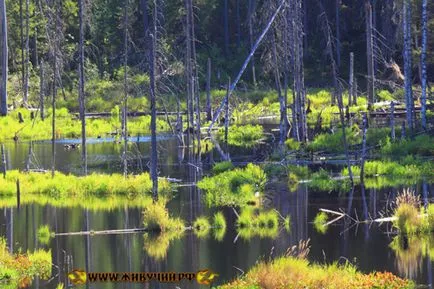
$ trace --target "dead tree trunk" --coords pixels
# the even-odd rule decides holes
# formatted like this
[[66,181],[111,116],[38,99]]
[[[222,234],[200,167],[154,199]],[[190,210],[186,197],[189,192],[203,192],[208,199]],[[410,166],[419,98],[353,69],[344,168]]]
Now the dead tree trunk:
[[366,144],[367,136],[366,138],[367,133],[368,121],[366,112],[365,114],[364,112],[362,116],[363,118],[363,127],[362,146],[361,158],[360,171],[360,176],[361,184],[364,185],[364,168],[366,156]]
[[337,66],[339,69],[341,62],[341,52],[340,33],[340,12],[341,0],[336,0],[335,3],[336,18],[335,16],[336,24],[336,56]]
[[348,98],[348,102],[349,106],[351,106],[353,105],[354,81],[354,54],[352,51],[350,54],[350,58],[349,77],[349,81]]
[[207,121],[211,121],[212,120],[212,116],[211,97],[211,60],[212,59],[208,58],[207,67],[207,75],[206,92],[207,94],[206,105]]
[[[5,180],[6,176],[7,166],[5,152],[4,144],[2,144],[1,147],[1,155],[2,167],[2,171],[3,177]],[[3,1],[3,0],[0,1],[0,2]]]
[[277,92],[280,105],[280,128],[279,126],[280,134],[279,142],[281,146],[285,141],[286,139],[286,107],[281,87],[279,67],[279,62],[277,56],[276,38],[275,33],[272,33],[272,52],[274,65],[274,74],[276,89]]
[[229,95],[231,83],[231,82],[230,78],[228,81],[226,97],[225,98],[225,135],[224,137],[226,146],[226,150],[228,153],[228,138],[229,120]]
[[394,101],[391,102],[390,113],[390,119],[391,137],[392,141],[395,141],[396,136],[395,131],[395,120],[394,116],[395,110],[395,105]]
[[123,163],[123,169],[124,177],[126,177],[128,173],[127,147],[128,140],[127,117],[127,112],[128,90],[128,76],[127,72],[128,68],[128,14],[128,8],[129,0],[125,0],[124,5],[124,94],[123,99],[122,122],[122,134],[124,143],[123,148],[123,153],[122,157]]
[[151,110],[151,177],[153,186],[152,187],[152,194],[154,202],[158,201],[158,179],[157,168],[158,154],[157,149],[156,126],[156,61],[156,56],[157,34],[157,16],[158,18],[157,10],[158,12],[157,2],[158,0],[153,0],[154,7],[152,32],[148,32],[148,37],[150,45],[149,54],[150,84]]
[[26,0],[25,5],[26,20],[25,37],[25,62],[24,67],[25,71],[24,76],[24,96],[23,101],[26,106],[28,103],[29,80],[29,52],[29,0]]
[[7,101],[7,89],[8,67],[8,47],[7,24],[7,20],[6,7],[5,0],[0,0],[0,18],[1,24],[0,22],[1,28],[1,72],[0,97],[0,115],[6,116],[8,112]]
[[[250,47],[251,50],[253,47],[253,17],[255,9],[255,6],[256,0],[249,0],[248,7],[248,23]],[[256,80],[255,63],[254,56],[253,56],[251,61],[252,77],[254,87],[258,86],[257,85]]]
[[39,66],[40,72],[40,89],[39,93],[40,109],[40,116],[42,121],[46,120],[45,119],[45,95],[45,83],[44,66],[44,62],[42,58]]
[[404,15],[403,20],[404,42],[404,59],[405,89],[406,111],[406,115],[408,127],[410,131],[410,135],[412,135],[413,125],[413,108],[414,104],[413,100],[412,83],[412,59],[411,36],[411,0],[404,0],[404,6],[403,13]]
[[84,175],[87,175],[87,159],[86,136],[86,120],[85,115],[86,111],[85,100],[85,92],[84,57],[84,18],[84,7],[83,0],[78,0],[79,12],[79,66],[78,70],[79,80],[79,103],[80,109],[81,131],[81,136],[82,140],[81,149],[82,161],[83,171]]
[[194,131],[194,81],[192,63],[192,18],[190,14],[192,10],[190,8],[190,4],[191,0],[185,0],[186,18],[186,70],[187,92],[187,97],[188,119],[188,126],[187,130],[188,140],[190,139],[190,132]]
[[368,110],[371,110],[374,102],[375,88],[374,62],[373,42],[372,11],[371,0],[365,0],[365,12],[366,32],[367,54],[367,58],[368,80]]
[[422,3],[422,41],[421,64],[421,87],[422,91],[421,100],[421,122],[423,130],[427,130],[426,111],[426,107],[427,85],[427,66],[426,62],[427,52],[427,28],[428,24],[427,7],[427,0],[423,0]]

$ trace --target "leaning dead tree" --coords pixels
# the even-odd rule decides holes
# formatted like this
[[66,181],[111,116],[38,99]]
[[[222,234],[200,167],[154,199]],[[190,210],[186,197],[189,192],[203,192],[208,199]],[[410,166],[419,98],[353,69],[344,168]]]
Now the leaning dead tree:
[[[261,34],[251,49],[249,54],[243,64],[238,74],[235,79],[230,86],[228,93],[229,97],[231,95],[246,69],[255,52],[259,46],[264,37],[267,33],[275,20],[278,14],[284,9],[284,5],[288,0],[282,0],[276,9],[274,13]],[[225,105],[225,99],[223,99],[220,105],[214,114],[212,121],[208,129],[208,134],[210,134],[214,124],[218,118]]]
[[7,39],[8,41],[7,30],[7,20],[6,7],[5,0],[0,0],[0,14],[1,36],[0,34],[1,42],[1,74],[0,97],[0,115],[6,116],[8,112],[7,103],[7,88],[8,66],[8,44]]

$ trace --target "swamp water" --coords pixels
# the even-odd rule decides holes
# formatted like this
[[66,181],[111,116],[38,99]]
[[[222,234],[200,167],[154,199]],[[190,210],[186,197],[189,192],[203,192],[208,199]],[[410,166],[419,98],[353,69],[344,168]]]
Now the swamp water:
[[[271,180],[266,188],[267,195],[272,195],[273,206],[284,216],[291,215],[291,230],[288,234],[283,228],[275,239],[254,237],[248,240],[238,236],[234,225],[236,217],[232,209],[223,209],[228,225],[224,239],[220,241],[214,239],[211,232],[206,238],[199,238],[189,230],[180,238],[167,242],[163,240],[152,243],[142,233],[115,235],[75,236],[57,236],[47,245],[38,244],[36,235],[39,227],[46,224],[56,233],[90,230],[104,230],[142,227],[142,209],[137,208],[114,206],[109,210],[98,210],[91,205],[85,209],[80,207],[43,205],[28,203],[22,204],[20,209],[2,206],[0,216],[0,235],[7,237],[9,243],[13,244],[14,252],[46,248],[51,249],[53,258],[53,278],[47,282],[35,279],[30,288],[55,288],[59,282],[67,284],[67,272],[72,268],[86,269],[91,272],[192,271],[208,268],[219,274],[216,284],[227,282],[245,272],[259,260],[267,260],[272,256],[283,255],[287,249],[302,240],[310,239],[311,250],[308,259],[314,262],[344,262],[348,260],[364,272],[388,270],[400,276],[413,279],[420,284],[432,284],[433,271],[430,256],[434,259],[434,240],[423,240],[416,244],[410,244],[408,249],[396,252],[389,246],[394,236],[389,234],[390,224],[376,225],[339,222],[329,227],[325,233],[317,232],[312,223],[320,208],[335,210],[351,208],[355,215],[375,218],[386,207],[391,195],[396,195],[403,187],[383,189],[366,189],[364,197],[358,186],[352,196],[311,190],[303,184],[291,191],[288,187],[287,180]],[[188,154],[179,147],[176,137],[164,136],[158,140],[160,175],[182,180],[182,184],[191,184],[199,179],[196,169],[188,163]],[[112,140],[90,139],[88,146],[89,172],[122,172],[121,160],[122,146]],[[190,225],[200,215],[212,216],[215,211],[201,204],[201,192],[191,186],[184,186],[179,188],[175,198],[167,206],[172,216],[181,217]],[[131,139],[129,158],[129,171],[147,170],[150,150],[150,139],[145,137]],[[64,144],[80,140],[69,140],[57,142],[56,168],[60,171],[80,174],[81,169],[80,150],[64,150]],[[231,159],[235,164],[264,160],[272,150],[271,145],[265,144],[254,148],[230,148]],[[25,165],[29,150],[29,143],[7,143],[6,150],[8,169],[22,169]],[[32,168],[51,168],[51,142],[33,142]],[[184,285],[171,284],[91,283],[88,288],[196,288],[201,288],[193,282]],[[210,163],[222,160],[216,148],[202,155],[205,176],[211,168]],[[422,184],[411,187],[421,195]],[[432,192],[433,185],[428,183],[428,191]]]

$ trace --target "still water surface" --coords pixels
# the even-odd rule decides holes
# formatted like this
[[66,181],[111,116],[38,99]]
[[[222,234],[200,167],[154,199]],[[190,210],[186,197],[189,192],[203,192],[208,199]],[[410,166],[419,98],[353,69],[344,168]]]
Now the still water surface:
[[[89,211],[79,208],[58,208],[33,204],[24,205],[18,210],[14,208],[3,208],[0,217],[0,235],[7,236],[16,251],[20,248],[24,251],[40,248],[51,248],[53,256],[53,279],[48,282],[35,280],[31,288],[54,288],[60,282],[66,282],[66,274],[70,267],[87,269],[94,272],[117,271],[197,271],[206,267],[218,273],[217,284],[226,282],[249,270],[257,261],[284,254],[287,249],[302,240],[310,239],[311,249],[308,260],[324,263],[349,261],[365,272],[388,270],[403,277],[411,278],[422,284],[432,284],[432,261],[421,253],[404,260],[398,257],[389,246],[394,236],[387,233],[390,229],[388,225],[364,225],[354,226],[342,222],[330,227],[325,234],[318,234],[311,223],[321,207],[336,210],[350,207],[359,216],[378,217],[378,213],[386,207],[386,197],[397,193],[403,188],[375,189],[366,190],[366,202],[362,202],[361,190],[357,187],[352,197],[313,191],[302,185],[294,191],[289,190],[285,180],[271,180],[266,192],[273,196],[274,207],[284,216],[290,215],[292,222],[290,234],[283,230],[276,239],[253,238],[249,240],[238,238],[234,226],[235,216],[231,208],[223,210],[228,222],[228,229],[224,239],[220,241],[213,239],[212,234],[203,240],[188,231],[182,238],[171,242],[165,258],[157,260],[147,254],[144,234],[82,236],[64,236],[53,238],[47,247],[37,243],[36,230],[47,223],[54,232],[70,232],[86,230],[103,230],[141,227],[142,211],[137,208],[120,208],[109,211]],[[159,140],[159,175],[180,179],[185,183],[193,183],[200,178],[196,169],[188,163],[188,154],[180,147],[176,138],[162,135]],[[89,170],[93,172],[121,172],[121,158],[122,146],[109,139],[92,139],[88,146]],[[167,205],[172,215],[181,217],[189,224],[198,216],[215,212],[201,204],[201,192],[194,187],[187,186],[179,189],[177,197]],[[149,159],[150,145],[148,136],[138,139],[132,138],[129,147],[129,171],[146,170]],[[80,150],[65,150],[64,145],[78,140],[57,142],[56,169],[80,175]],[[228,148],[233,162],[261,161],[273,150],[271,145],[265,144],[252,148]],[[10,143],[6,146],[9,169],[19,169],[25,166],[29,150],[29,143]],[[156,284],[100,283],[90,284],[90,288],[194,288],[200,288],[196,283],[178,284]],[[51,142],[34,142],[32,167],[51,168]],[[221,160],[219,152],[215,149],[202,156],[204,175],[208,173],[212,163]],[[421,193],[421,184],[411,188]],[[432,192],[432,183],[427,190]]]

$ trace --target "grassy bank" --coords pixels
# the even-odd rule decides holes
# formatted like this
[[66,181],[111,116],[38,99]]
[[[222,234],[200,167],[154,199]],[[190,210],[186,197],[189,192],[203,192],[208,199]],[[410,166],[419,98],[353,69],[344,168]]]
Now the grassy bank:
[[0,238],[0,287],[6,289],[24,288],[30,285],[35,276],[39,276],[41,279],[46,280],[51,276],[52,266],[52,260],[51,251],[38,250],[32,253],[24,253],[11,254],[7,248],[5,239]]
[[[125,178],[119,174],[93,174],[86,176],[81,176],[67,175],[56,171],[54,179],[51,177],[51,173],[39,173],[33,172],[27,173],[15,171],[8,171],[5,179],[0,178],[0,196],[6,199],[1,199],[0,203],[12,196],[16,196],[16,182],[19,178],[20,184],[20,189],[23,202],[29,202],[36,199],[32,196],[37,196],[38,202],[42,203],[46,202],[61,206],[64,204],[68,206],[84,200],[96,199],[106,202],[103,206],[111,206],[113,202],[123,197],[127,199],[144,205],[152,202],[151,192],[152,188],[152,182],[148,173],[144,173],[140,175],[130,175]],[[160,198],[163,203],[169,199],[171,194],[171,186],[168,181],[164,179],[160,179],[159,184],[159,190]]]
[[[46,120],[42,121],[38,116],[34,122],[30,116],[30,111],[23,109],[19,109],[12,112],[6,117],[0,117],[0,142],[11,140],[16,136],[20,140],[46,140],[52,138],[52,117],[51,110],[47,112]],[[121,130],[121,124],[119,108],[113,109],[111,118],[87,119],[86,124],[86,133],[88,137],[106,137],[107,135],[120,134]],[[65,107],[56,111],[56,139],[67,138],[79,138],[81,135],[81,124],[77,117],[69,113]],[[150,133],[150,126],[151,116],[142,116],[129,119],[128,124],[128,131],[130,135],[145,134]],[[157,128],[159,132],[166,132],[170,130],[169,125],[162,117],[157,120]],[[18,115],[21,112],[24,122],[20,123]]]
[[307,260],[290,257],[282,257],[269,262],[261,262],[253,267],[249,272],[242,277],[228,284],[216,288],[221,289],[282,289],[286,288],[297,289],[320,289],[324,288],[333,289],[406,289],[415,288],[415,283],[398,277],[388,272],[375,272],[368,274],[364,274],[358,271],[354,266],[347,264],[342,265],[334,264],[327,265],[311,264]]
[[[263,193],[267,177],[263,170],[258,166],[253,164],[249,164],[244,168],[237,168],[224,171],[213,176],[205,177],[197,183],[198,187],[206,192],[205,196],[205,200],[208,206],[231,206],[229,205],[244,206],[250,204],[257,204],[259,200],[259,196]],[[225,165],[216,165],[223,167],[228,165],[230,169],[230,165],[226,163]],[[223,168],[219,168],[214,170],[217,171],[221,170]]]

